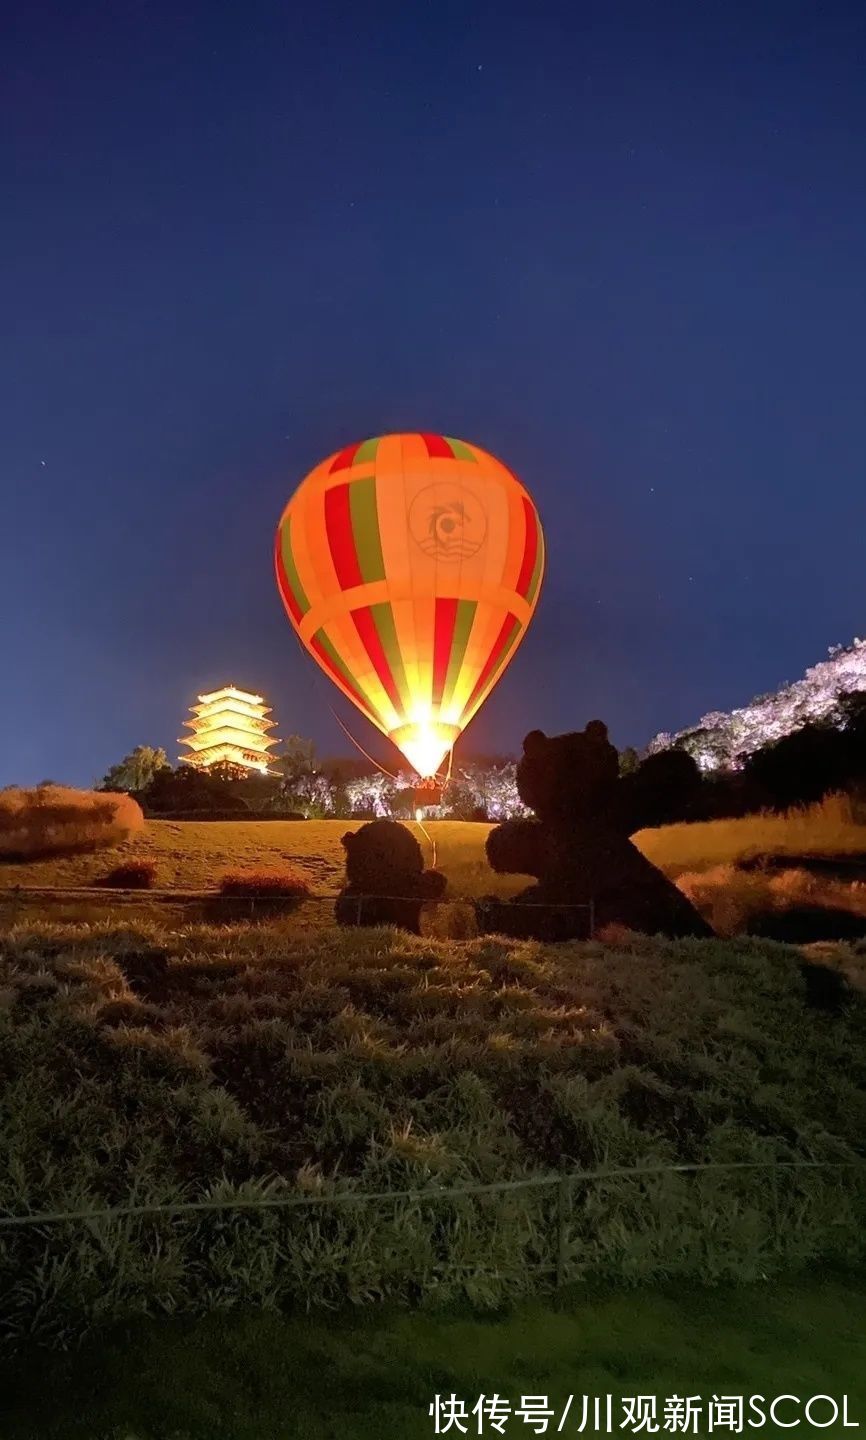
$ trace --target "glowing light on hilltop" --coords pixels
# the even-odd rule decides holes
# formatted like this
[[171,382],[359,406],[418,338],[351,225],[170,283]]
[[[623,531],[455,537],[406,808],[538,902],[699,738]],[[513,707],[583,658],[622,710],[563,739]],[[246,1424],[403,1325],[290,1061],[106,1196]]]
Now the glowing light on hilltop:
[[190,707],[190,717],[184,723],[191,733],[179,738],[179,743],[188,747],[189,752],[179,756],[181,761],[201,769],[207,769],[217,764],[227,763],[264,774],[268,773],[269,749],[280,741],[268,733],[276,723],[269,718],[270,709],[262,696],[227,686],[217,691],[198,696],[198,704]]
[[648,754],[678,746],[694,756],[700,769],[706,772],[727,768],[738,769],[753,752],[784,737],[807,723],[838,721],[844,696],[866,690],[866,640],[856,637],[850,646],[832,646],[827,659],[807,669],[802,678],[731,712],[711,712],[686,731],[658,734],[648,746]]

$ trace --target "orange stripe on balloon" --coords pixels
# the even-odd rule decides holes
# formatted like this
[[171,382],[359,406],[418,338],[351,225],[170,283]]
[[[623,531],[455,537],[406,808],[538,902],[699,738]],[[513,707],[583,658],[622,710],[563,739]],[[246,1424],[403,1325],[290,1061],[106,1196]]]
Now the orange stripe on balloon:
[[309,647],[323,665],[334,678],[338,685],[349,693],[351,697],[370,718],[375,720],[375,714],[368,700],[354,684],[348,680],[346,676],[335,663],[317,636],[311,636],[308,642]]
[[514,627],[518,622],[516,617],[509,612],[503,621],[495,642],[481,671],[471,694],[465,706],[465,710],[470,710],[475,701],[484,689],[513,631]]
[[330,551],[341,590],[346,590],[364,583],[356,550],[351,515],[348,483],[326,490],[324,499],[326,530]]
[[403,704],[370,608],[362,607],[351,612],[356,629],[383,687],[398,715],[402,712]]

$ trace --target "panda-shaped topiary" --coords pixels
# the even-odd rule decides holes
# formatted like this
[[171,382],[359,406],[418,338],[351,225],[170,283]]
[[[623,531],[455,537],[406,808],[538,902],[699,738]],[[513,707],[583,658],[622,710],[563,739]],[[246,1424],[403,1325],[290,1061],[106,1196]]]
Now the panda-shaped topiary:
[[490,897],[477,905],[480,929],[546,940],[586,938],[593,923],[597,930],[609,924],[673,936],[708,936],[713,932],[683,894],[631,844],[629,836],[645,826],[687,818],[700,793],[700,775],[689,755],[652,756],[628,776],[620,779],[618,754],[603,722],[594,719],[583,730],[549,738],[539,729],[526,736],[517,772],[518,795],[538,818],[503,822],[489,833],[486,846],[489,863],[496,872],[531,875],[537,882],[506,903]]
[[394,925],[416,934],[420,933],[421,910],[425,901],[439,899],[445,894],[447,878],[438,870],[425,870],[421,848],[405,825],[389,820],[376,820],[363,825],[357,832],[348,832],[341,838],[346,854],[346,883],[336,902],[335,911],[338,924],[352,926]]

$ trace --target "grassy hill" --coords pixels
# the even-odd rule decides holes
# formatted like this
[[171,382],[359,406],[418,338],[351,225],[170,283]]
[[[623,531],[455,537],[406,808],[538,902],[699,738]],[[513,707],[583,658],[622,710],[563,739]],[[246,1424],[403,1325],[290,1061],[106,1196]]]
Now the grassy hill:
[[[346,820],[177,822],[151,819],[142,834],[118,849],[19,863],[0,863],[0,889],[15,886],[77,886],[94,884],[119,861],[138,857],[155,862],[157,888],[198,890],[217,887],[221,876],[228,870],[297,868],[304,874],[314,893],[333,893],[343,881],[342,835],[363,822]],[[638,833],[634,841],[642,851],[672,877],[757,855],[866,854],[866,824],[860,823],[846,798],[832,797],[819,806],[782,816],[760,815],[742,819],[675,825]],[[517,877],[496,876],[487,865],[484,846],[490,825],[445,820],[410,826],[422,847],[428,864],[433,863],[432,840],[437,864],[447,874],[451,895],[510,894],[526,882]]]
[[[594,1181],[572,1194],[564,1219],[556,1187],[441,1197],[440,1189],[532,1178],[555,1170],[860,1160],[866,1124],[864,956],[854,948],[822,952],[850,977],[854,996],[837,1014],[811,1008],[798,952],[766,942],[635,942],[544,947],[492,937],[452,944],[387,930],[321,933],[290,944],[277,926],[172,929],[116,923],[104,926],[18,926],[0,944],[0,1070],[5,1118],[0,1144],[0,1210],[19,1213],[291,1193],[317,1208],[81,1222],[9,1232],[0,1251],[0,1321],[6,1333],[68,1337],[83,1323],[164,1310],[372,1301],[383,1298],[492,1305],[547,1289],[558,1272],[569,1282],[758,1278],[816,1258],[856,1257],[866,1230],[866,1185],[859,1170],[711,1170],[701,1178],[667,1172]],[[432,1188],[436,1197],[322,1207],[323,1198]]]
[[[334,893],[343,882],[344,854],[340,841],[345,831],[359,828],[361,821],[331,820],[293,821],[220,821],[210,822],[149,820],[143,833],[118,849],[19,863],[0,863],[0,885],[77,886],[94,883],[122,859],[146,859],[156,864],[156,888],[200,889],[215,888],[224,872],[245,869],[275,870],[290,866],[302,872],[314,893]],[[424,826],[436,845],[437,863],[447,872],[455,893],[475,894],[495,879],[484,857],[484,842],[490,826],[460,822],[437,822]],[[409,826],[420,842],[428,864],[432,864],[432,849],[422,829],[413,823]]]

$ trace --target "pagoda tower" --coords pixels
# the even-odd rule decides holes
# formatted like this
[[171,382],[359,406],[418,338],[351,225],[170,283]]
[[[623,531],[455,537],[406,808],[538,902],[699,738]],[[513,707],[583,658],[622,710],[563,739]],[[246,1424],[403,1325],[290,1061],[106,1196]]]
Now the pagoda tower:
[[278,743],[278,738],[268,735],[276,723],[269,718],[270,707],[266,705],[262,696],[242,691],[230,685],[214,692],[198,696],[198,704],[190,707],[191,717],[183,723],[192,733],[179,738],[179,742],[191,751],[180,756],[181,761],[205,769],[222,761],[268,774],[269,748]]

